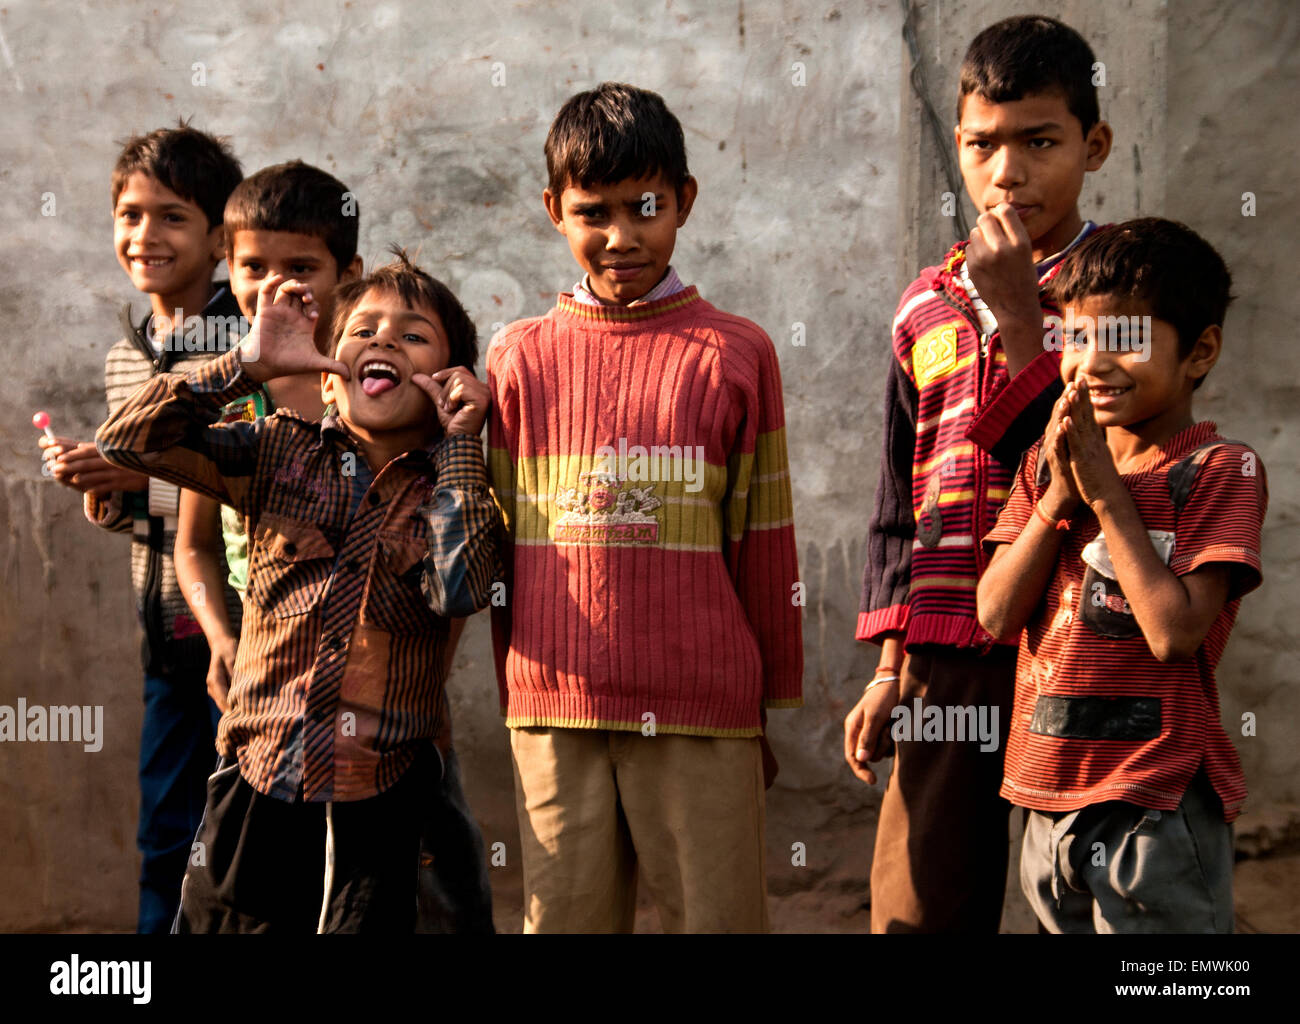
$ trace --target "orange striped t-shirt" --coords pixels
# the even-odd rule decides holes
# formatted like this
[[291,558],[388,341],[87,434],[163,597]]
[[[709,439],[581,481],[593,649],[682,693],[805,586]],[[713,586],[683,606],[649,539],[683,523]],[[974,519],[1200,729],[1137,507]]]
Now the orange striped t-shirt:
[[[1098,549],[1099,522],[1084,505],[1076,512],[1043,599],[1020,639],[1014,703],[1001,794],[1018,805],[1046,811],[1066,811],[1109,800],[1121,800],[1158,810],[1175,810],[1191,780],[1202,764],[1224,805],[1225,821],[1234,821],[1247,794],[1240,762],[1221,720],[1215,673],[1243,595],[1260,584],[1260,534],[1268,501],[1263,464],[1247,445],[1222,440],[1213,422],[1201,422],[1177,434],[1123,479],[1154,542],[1172,540],[1167,565],[1178,576],[1212,563],[1232,563],[1230,595],[1193,659],[1171,663],[1158,662],[1140,631],[1118,584],[1105,573],[1109,557]],[[1007,503],[984,543],[988,549],[1012,541],[1023,531],[1046,484],[1037,482],[1039,443],[1024,456]],[[1177,509],[1171,496],[1170,472],[1200,447],[1218,442],[1206,450],[1182,508]]]

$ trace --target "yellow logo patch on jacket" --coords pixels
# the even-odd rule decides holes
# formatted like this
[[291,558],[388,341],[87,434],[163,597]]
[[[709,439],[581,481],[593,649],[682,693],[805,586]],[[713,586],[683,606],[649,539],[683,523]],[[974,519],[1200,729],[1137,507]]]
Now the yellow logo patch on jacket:
[[918,389],[949,373],[957,366],[958,333],[955,327],[948,325],[940,325],[927,332],[914,344],[912,353],[913,371]]

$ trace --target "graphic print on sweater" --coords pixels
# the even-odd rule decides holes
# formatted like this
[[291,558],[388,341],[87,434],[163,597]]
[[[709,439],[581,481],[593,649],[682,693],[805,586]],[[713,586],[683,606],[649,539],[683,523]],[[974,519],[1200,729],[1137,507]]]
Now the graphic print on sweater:
[[656,544],[659,540],[659,518],[654,514],[663,504],[662,498],[654,494],[655,485],[651,483],[640,487],[628,486],[629,481],[603,469],[581,473],[578,486],[566,489],[556,496],[555,503],[564,512],[555,523],[554,538],[556,545],[609,544]]

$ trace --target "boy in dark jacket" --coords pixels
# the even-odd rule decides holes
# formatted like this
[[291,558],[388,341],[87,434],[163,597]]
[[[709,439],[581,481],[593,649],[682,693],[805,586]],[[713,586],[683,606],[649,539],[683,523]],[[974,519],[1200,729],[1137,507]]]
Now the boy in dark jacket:
[[[894,748],[895,762],[880,811],[871,879],[872,931],[998,931],[1007,869],[1009,804],[998,795],[1014,681],[1015,645],[995,643],[976,619],[975,587],[985,563],[979,544],[1006,498],[1019,456],[1041,433],[1059,389],[1059,352],[1044,347],[1044,312],[1052,308],[1040,292],[1066,252],[1095,229],[1078,214],[1078,199],[1086,171],[1099,169],[1111,148],[1111,128],[1099,118],[1091,49],[1077,33],[1051,18],[1018,16],[993,25],[976,36],[963,60],[956,139],[966,191],[981,214],[973,232],[904,291],[893,326],[893,354],[885,404],[885,440],[856,637],[883,646],[875,676],[845,722],[845,758],[859,779],[875,782],[870,765]],[[979,720],[989,727],[985,737],[945,726]]]

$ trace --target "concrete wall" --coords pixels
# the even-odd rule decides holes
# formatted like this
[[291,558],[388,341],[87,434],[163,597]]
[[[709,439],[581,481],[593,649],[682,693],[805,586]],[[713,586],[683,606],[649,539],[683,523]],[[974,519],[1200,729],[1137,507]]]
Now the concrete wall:
[[[4,133],[0,138],[5,268],[0,300],[7,371],[0,380],[0,522],[9,526],[0,555],[0,702],[104,704],[107,738],[98,754],[51,743],[0,748],[0,930],[129,929],[134,923],[136,780],[141,685],[124,541],[85,524],[73,493],[41,479],[30,412],[47,408],[58,431],[88,435],[103,416],[102,361],[130,286],[112,258],[108,179],[117,139],[185,117],[232,140],[247,170],[296,156],[334,172],[360,196],[362,257],[374,263],[393,240],[411,248],[464,298],[486,339],[494,323],[542,312],[578,272],[541,210],[542,143],[550,117],[569,94],[611,78],[657,89],[682,120],[701,195],[673,262],[712,302],[758,321],[776,341],[784,374],[802,575],[807,584],[805,709],[774,714],[770,729],[783,774],[769,797],[770,873],[778,928],[859,930],[878,791],[857,784],[841,762],[841,722],[875,660],[851,640],[877,464],[888,324],[901,285],[952,241],[952,222],[938,213],[943,185],[909,85],[898,3],[480,3],[472,20],[459,8],[406,3],[261,4],[245,0],[164,8],[132,0],[95,16],[50,17],[47,6],[11,4],[2,12]],[[1239,742],[1258,811],[1286,818],[1295,799],[1294,709],[1283,659],[1295,646],[1296,489],[1287,442],[1294,434],[1296,354],[1281,338],[1281,256],[1297,225],[1281,191],[1296,141],[1279,137],[1296,77],[1294,17],[1280,0],[1246,16],[1221,0],[1066,5],[1060,14],[1086,34],[1108,69],[1102,112],[1117,128],[1116,152],[1085,190],[1085,212],[1103,220],[1161,211],[1190,220],[1224,249],[1244,297],[1229,321],[1229,350],[1200,403],[1230,435],[1255,442],[1272,472],[1268,584],[1247,601],[1222,674],[1227,716],[1258,710],[1259,737]],[[508,865],[494,874],[500,925],[517,928],[520,894],[509,748],[497,709],[485,620],[470,624],[452,679],[457,745],[486,841],[506,843]],[[919,5],[916,31],[932,98],[950,126],[960,52],[977,28],[1028,5],[947,2]],[[1261,216],[1242,220],[1239,193],[1254,189]],[[789,865],[793,842],[806,844],[807,867]],[[41,216],[44,193],[55,194],[55,216]],[[792,324],[806,325],[805,345],[793,345]]]

